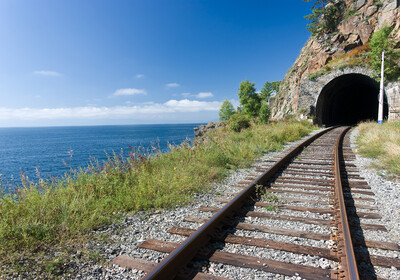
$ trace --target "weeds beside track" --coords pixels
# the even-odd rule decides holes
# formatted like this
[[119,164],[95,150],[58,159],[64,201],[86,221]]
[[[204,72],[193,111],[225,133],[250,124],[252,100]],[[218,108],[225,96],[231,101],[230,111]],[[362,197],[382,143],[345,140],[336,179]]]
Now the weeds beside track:
[[68,243],[73,243],[89,234],[95,229],[116,221],[120,213],[157,208],[170,208],[188,203],[195,192],[206,191],[212,182],[222,179],[230,170],[250,165],[252,161],[263,153],[281,149],[285,142],[296,140],[308,134],[314,128],[307,122],[294,122],[276,123],[268,125],[254,125],[238,134],[226,128],[212,131],[202,143],[186,143],[172,148],[167,154],[157,153],[149,157],[139,153],[131,153],[127,159],[115,154],[102,164],[93,161],[87,170],[73,170],[62,178],[50,181],[42,181],[35,183],[23,180],[24,185],[11,195],[2,195],[0,202],[0,258],[2,263],[15,259],[17,252],[27,255],[40,253],[47,250],[51,250],[52,246],[64,246]]

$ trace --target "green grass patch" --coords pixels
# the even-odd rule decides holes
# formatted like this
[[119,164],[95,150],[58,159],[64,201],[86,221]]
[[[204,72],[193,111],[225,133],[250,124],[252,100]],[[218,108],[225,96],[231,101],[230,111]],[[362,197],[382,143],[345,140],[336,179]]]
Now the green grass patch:
[[264,192],[262,196],[264,200],[266,200],[270,202],[274,202],[276,203],[278,202],[278,198],[275,194],[267,192]]
[[[225,177],[229,170],[248,166],[263,153],[281,149],[285,142],[296,140],[308,134],[314,127],[308,122],[290,121],[281,123],[255,124],[239,133],[226,128],[212,131],[202,143],[186,143],[171,147],[171,151],[164,154],[160,153],[150,156],[146,156],[139,152],[131,152],[127,158],[117,154],[110,156],[107,161],[101,164],[93,160],[87,169],[74,170],[62,178],[34,183],[23,179],[23,186],[12,194],[3,194],[0,200],[0,265],[17,252],[39,253],[78,240],[84,240],[94,230],[118,220],[124,213],[161,208],[171,208],[187,204],[195,193],[206,191],[212,183]],[[48,273],[57,274],[61,269],[59,260],[53,259],[44,266]]]
[[277,206],[273,205],[266,205],[265,208],[267,211],[276,212],[280,212],[280,210]]
[[373,165],[377,168],[386,170],[391,177],[400,178],[400,121],[395,122],[388,122],[381,125],[374,122],[367,122],[359,125],[360,134],[357,139],[358,149],[359,153],[364,156],[369,158],[373,158],[379,160]]

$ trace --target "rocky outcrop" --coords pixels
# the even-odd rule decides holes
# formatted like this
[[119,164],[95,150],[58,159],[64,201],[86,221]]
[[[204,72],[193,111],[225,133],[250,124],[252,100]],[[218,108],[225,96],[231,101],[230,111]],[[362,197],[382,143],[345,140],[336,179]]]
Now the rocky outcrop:
[[[363,67],[362,62],[357,65],[349,65],[341,66],[340,61],[346,60],[346,56],[352,51],[362,50],[362,46],[367,44],[372,34],[386,24],[395,27],[392,33],[400,48],[400,9],[397,5],[397,0],[383,0],[379,1],[369,0],[345,0],[342,13],[347,16],[338,24],[337,31],[329,34],[324,34],[318,37],[311,37],[306,43],[302,49],[300,54],[282,81],[279,92],[275,97],[270,99],[271,115],[272,119],[278,119],[287,114],[312,113],[313,101],[315,104],[315,98],[310,98],[310,90],[306,88],[310,83],[310,76],[319,74],[329,74],[333,70],[348,71],[355,66]],[[338,68],[333,68],[333,64]],[[370,71],[368,68],[364,71]]]
[[195,127],[193,130],[196,138],[201,137],[208,133],[210,131],[214,129],[226,126],[227,125],[223,122],[211,122],[206,125],[200,125],[199,127]]

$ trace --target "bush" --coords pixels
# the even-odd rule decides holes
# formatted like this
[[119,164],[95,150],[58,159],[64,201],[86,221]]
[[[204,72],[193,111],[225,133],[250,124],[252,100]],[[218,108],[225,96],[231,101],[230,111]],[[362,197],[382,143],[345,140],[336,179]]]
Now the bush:
[[228,123],[229,127],[234,131],[236,132],[240,132],[243,129],[250,127],[250,121],[248,117],[246,115],[237,113],[233,115],[232,115],[229,120]]

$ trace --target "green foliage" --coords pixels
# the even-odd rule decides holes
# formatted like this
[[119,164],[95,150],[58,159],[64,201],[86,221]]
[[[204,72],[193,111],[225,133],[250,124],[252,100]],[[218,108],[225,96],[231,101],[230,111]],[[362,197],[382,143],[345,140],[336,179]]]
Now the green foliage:
[[362,14],[360,12],[354,9],[347,9],[343,17],[343,20],[345,20],[356,15]]
[[264,86],[260,93],[261,99],[267,101],[269,101],[268,100],[272,93],[280,91],[279,90],[279,88],[281,81],[277,81],[269,82],[267,81]]
[[334,32],[340,20],[340,11],[342,4],[343,6],[343,1],[325,0],[302,0],[305,2],[314,2],[312,9],[312,13],[304,18],[312,22],[307,25],[307,29],[311,32],[313,36],[319,35],[324,32],[327,33]]
[[269,121],[270,113],[270,108],[267,102],[266,101],[262,101],[259,114],[259,121],[263,123],[267,123]]
[[246,81],[242,81],[240,85],[238,94],[240,103],[244,114],[251,118],[254,118],[258,116],[261,105],[260,100],[261,102],[261,100],[260,96],[256,93],[255,83],[250,83],[247,79]]
[[265,200],[271,204],[266,205],[265,208],[268,211],[280,212],[279,204],[281,204],[277,196],[274,194],[264,190],[262,193],[261,197],[264,201]]
[[273,205],[266,205],[265,208],[267,211],[278,212],[280,212],[280,210],[277,206]]
[[228,122],[230,129],[236,132],[240,132],[243,129],[250,127],[250,121],[248,116],[240,113],[234,113],[230,118]]
[[235,110],[231,102],[226,99],[222,104],[219,113],[219,117],[220,121],[225,121],[229,119],[235,112]]
[[400,59],[400,55],[396,52],[395,48],[395,44],[394,40],[389,36],[394,28],[386,25],[372,35],[369,44],[371,51],[369,54],[370,58],[370,62],[371,68],[375,70],[379,73],[379,78],[381,71],[381,60],[382,52],[385,51],[385,76],[389,81],[397,79],[400,75],[400,68],[398,64]]
[[278,198],[275,194],[268,192],[264,192],[262,196],[264,199],[270,202],[278,202]]
[[329,66],[325,66],[324,68],[316,72],[309,74],[308,79],[310,80],[314,80],[319,77],[328,73],[332,71],[332,68]]

